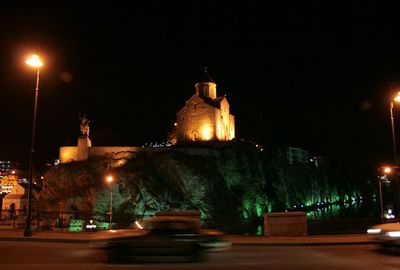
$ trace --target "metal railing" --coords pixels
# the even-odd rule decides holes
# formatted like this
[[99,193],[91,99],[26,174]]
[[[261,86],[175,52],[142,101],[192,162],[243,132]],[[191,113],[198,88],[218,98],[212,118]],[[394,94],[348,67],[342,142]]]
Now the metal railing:
[[[75,228],[75,230],[86,230],[86,224],[99,224],[98,229],[109,229],[109,213],[96,213],[74,212],[44,212],[32,211],[32,230],[40,231],[41,230],[70,230],[72,226],[81,226],[81,228]],[[0,229],[10,229],[14,230],[19,229],[24,229],[27,215],[27,211],[20,210],[2,210],[0,213]],[[138,216],[113,214],[113,221],[112,228],[119,229],[127,228],[131,227],[137,221],[151,217],[149,215],[143,216]]]
[[[79,224],[77,230],[86,230],[85,225],[93,222],[97,224],[106,224],[108,227],[102,227],[99,225],[98,229],[104,229],[108,228],[109,217],[108,213],[60,212],[40,212],[32,211],[32,230],[40,231],[41,230],[70,230],[73,223]],[[341,234],[365,233],[370,226],[381,223],[380,218],[367,217],[369,218],[331,218],[313,219],[307,220],[308,235]],[[202,227],[207,228],[220,229],[227,233],[242,234],[262,234],[263,228],[263,220],[261,219],[238,226],[232,226],[237,223],[233,221],[203,222]],[[27,212],[22,210],[15,210],[13,211],[5,210],[0,211],[0,229],[16,230],[24,228],[27,216]],[[135,222],[149,218],[151,215],[139,216],[113,214],[113,221],[112,228],[119,229],[132,228]]]

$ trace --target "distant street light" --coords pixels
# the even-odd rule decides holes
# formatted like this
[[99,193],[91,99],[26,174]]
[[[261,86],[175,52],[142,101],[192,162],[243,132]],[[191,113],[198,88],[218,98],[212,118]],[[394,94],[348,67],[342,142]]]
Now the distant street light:
[[383,175],[379,175],[378,180],[379,187],[380,205],[380,216],[383,223],[383,221],[385,216],[384,215],[383,201],[382,190],[382,184],[385,183],[385,184],[390,183],[388,174],[389,175],[390,173],[391,175],[392,169],[391,167],[383,167]]
[[393,154],[394,170],[395,170],[393,179],[394,181],[394,186],[397,199],[397,216],[399,220],[400,218],[400,189],[398,171],[398,158],[397,153],[396,138],[394,120],[393,107],[394,109],[394,102],[399,103],[400,103],[400,92],[398,92],[396,96],[392,99],[391,98],[390,107],[391,126],[392,134],[393,150]]
[[112,175],[108,175],[106,179],[109,182],[110,186],[110,201],[109,218],[109,230],[113,229],[112,228],[112,196],[113,198],[112,191],[113,189],[112,188],[113,176]]
[[396,96],[391,100],[390,107],[391,126],[392,132],[393,150],[394,159],[394,163],[397,167],[398,160],[397,153],[396,139],[395,135],[394,116],[393,111],[394,105],[394,101],[396,102],[400,102],[400,92],[398,92]]
[[32,231],[31,227],[32,219],[31,215],[32,209],[32,187],[33,165],[33,160],[35,136],[36,125],[37,107],[39,88],[39,70],[43,63],[40,59],[38,55],[32,55],[25,63],[37,69],[36,76],[36,80],[35,99],[34,104],[33,119],[31,139],[31,146],[29,156],[29,161],[28,184],[28,200],[27,213],[26,224],[25,229],[23,235],[26,236],[32,236]]

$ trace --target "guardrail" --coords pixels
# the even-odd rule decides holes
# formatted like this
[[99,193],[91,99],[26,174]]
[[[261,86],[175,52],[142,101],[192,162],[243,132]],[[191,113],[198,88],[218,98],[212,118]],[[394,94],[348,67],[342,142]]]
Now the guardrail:
[[[32,211],[32,229],[37,231],[44,230],[86,230],[87,227],[93,230],[94,228],[101,229],[109,229],[109,213],[95,213],[73,212],[42,212]],[[26,211],[20,210],[16,210],[12,211],[8,210],[2,210],[0,213],[0,229],[16,230],[24,228],[27,214]],[[150,217],[150,215],[140,216],[113,214],[113,222],[112,227],[118,229],[127,228],[132,225],[135,221],[144,219]],[[92,226],[85,226],[89,224]],[[70,228],[74,226],[76,228]]]
[[[78,226],[77,230],[86,230],[86,224],[98,224],[97,229],[108,229],[109,213],[103,213],[66,212],[38,212],[32,211],[32,230],[70,230],[73,222]],[[307,220],[307,231],[309,235],[340,234],[352,234],[365,233],[370,226],[378,224],[383,222],[379,218],[370,217],[366,218],[328,218]],[[263,231],[263,220],[261,219],[253,222],[242,224],[242,226],[227,226],[237,223],[220,221],[203,224],[202,227],[207,228],[220,229],[227,233],[242,234],[248,234],[261,235]],[[21,210],[7,211],[4,210],[0,212],[0,229],[16,230],[24,228],[26,219],[26,211]],[[136,222],[151,217],[150,215],[140,216],[125,215],[113,214],[113,228],[118,229],[130,228]]]

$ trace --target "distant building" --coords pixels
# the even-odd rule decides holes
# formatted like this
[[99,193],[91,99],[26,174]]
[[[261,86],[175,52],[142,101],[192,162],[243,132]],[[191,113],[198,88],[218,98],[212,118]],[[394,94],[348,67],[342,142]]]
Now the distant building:
[[2,208],[4,210],[18,210],[16,209],[25,210],[27,207],[28,199],[27,190],[20,184],[16,184],[13,188],[11,192],[6,195],[3,199]]
[[300,148],[291,147],[287,147],[287,157],[288,163],[292,165],[293,164],[297,163],[308,164],[310,161],[310,157],[308,151],[304,150]]
[[19,164],[18,162],[8,161],[0,161],[0,195],[3,195],[11,192],[14,186],[21,182],[25,174],[25,172],[19,169]]
[[15,186],[17,186],[20,181],[19,182],[18,176],[14,174],[9,174],[11,175],[0,177],[0,194],[9,193],[10,193]]
[[15,171],[19,167],[19,163],[11,161],[0,161],[0,176],[2,176],[12,174],[13,169]]
[[220,141],[227,141],[232,140],[235,136],[235,125],[234,116],[230,112],[230,107],[226,97],[227,96],[217,97],[216,85],[212,79],[205,70],[202,78],[195,85],[195,94],[188,100],[183,108],[177,113],[176,128],[177,143],[192,141],[209,141],[213,140]]

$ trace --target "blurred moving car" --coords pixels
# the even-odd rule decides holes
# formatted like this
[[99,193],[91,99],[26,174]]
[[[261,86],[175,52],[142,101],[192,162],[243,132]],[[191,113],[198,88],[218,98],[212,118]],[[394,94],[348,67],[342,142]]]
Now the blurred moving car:
[[372,226],[366,231],[370,235],[372,235],[377,243],[378,244],[385,248],[400,247],[400,223],[396,222],[397,223],[384,223]]
[[108,239],[105,247],[109,263],[130,262],[188,262],[201,261],[207,256],[206,252],[226,250],[232,245],[221,238],[223,233],[217,230],[203,230],[199,228],[196,221],[190,218],[178,217],[164,217],[154,217],[146,221],[144,229],[138,232],[137,230],[130,233],[126,230],[119,231],[115,231],[112,237]]

